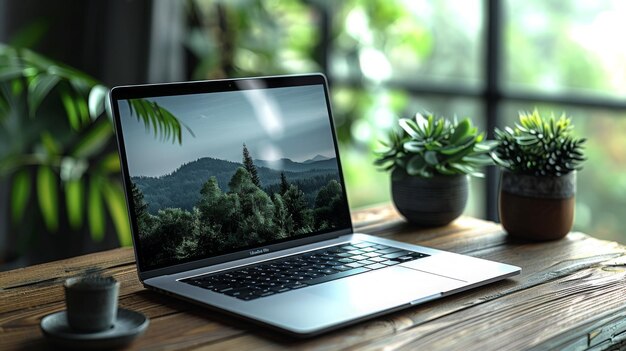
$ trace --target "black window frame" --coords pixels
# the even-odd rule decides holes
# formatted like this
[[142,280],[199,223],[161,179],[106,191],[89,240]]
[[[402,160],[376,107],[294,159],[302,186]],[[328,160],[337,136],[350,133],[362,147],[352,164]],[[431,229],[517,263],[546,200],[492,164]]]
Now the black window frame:
[[[626,112],[626,101],[615,98],[568,92],[551,94],[538,92],[508,90],[503,87],[504,40],[502,34],[505,30],[506,21],[503,0],[483,0],[484,22],[484,37],[485,43],[484,50],[482,79],[484,83],[482,90],[467,86],[444,84],[431,85],[390,81],[384,84],[388,87],[402,90],[414,96],[425,95],[445,97],[456,97],[472,99],[482,104],[484,110],[487,134],[488,138],[494,138],[494,129],[502,121],[499,117],[503,104],[510,103],[555,104],[594,109],[598,109],[621,112]],[[328,63],[331,41],[331,32],[332,16],[327,7],[318,5],[320,32],[319,58],[322,69],[326,74],[331,87],[337,83],[345,86],[358,87],[362,85],[361,79],[353,77],[346,79],[336,79],[330,72]],[[484,214],[486,219],[499,222],[498,211],[498,188],[500,173],[497,167],[488,167],[486,171],[486,185]]]

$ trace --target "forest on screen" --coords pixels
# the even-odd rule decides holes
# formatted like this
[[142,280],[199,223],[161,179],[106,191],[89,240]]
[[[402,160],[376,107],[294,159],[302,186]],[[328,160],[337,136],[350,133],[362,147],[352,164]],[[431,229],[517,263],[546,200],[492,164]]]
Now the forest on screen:
[[284,159],[289,164],[283,169],[270,169],[267,164],[258,168],[244,143],[241,163],[207,157],[182,165],[173,173],[157,177],[132,177],[132,195],[139,232],[140,246],[144,265],[150,267],[161,266],[206,257],[240,248],[247,247],[299,235],[328,231],[349,226],[349,214],[340,182],[335,158],[314,159],[300,163]]

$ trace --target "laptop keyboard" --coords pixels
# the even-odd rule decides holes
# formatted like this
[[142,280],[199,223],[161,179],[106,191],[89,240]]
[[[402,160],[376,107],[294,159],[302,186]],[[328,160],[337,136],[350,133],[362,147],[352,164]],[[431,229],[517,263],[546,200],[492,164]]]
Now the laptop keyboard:
[[369,242],[360,242],[353,244],[344,244],[268,261],[235,269],[184,279],[183,282],[243,300],[251,300],[330,281],[430,256],[421,253]]

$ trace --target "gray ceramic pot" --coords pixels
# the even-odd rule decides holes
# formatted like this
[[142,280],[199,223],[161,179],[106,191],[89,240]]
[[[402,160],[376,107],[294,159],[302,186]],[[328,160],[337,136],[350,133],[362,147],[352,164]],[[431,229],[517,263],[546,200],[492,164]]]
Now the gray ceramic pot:
[[468,175],[458,175],[448,176],[438,175],[431,178],[427,178],[404,176],[405,177],[392,176],[391,186],[392,190],[392,197],[396,208],[408,221],[417,225],[427,227],[442,226],[451,222],[462,214],[466,206],[468,195]]
[[72,329],[87,332],[97,332],[111,328],[116,319],[118,307],[118,299],[120,283],[111,277],[76,277],[67,279],[64,285],[65,291],[68,323]]
[[576,185],[576,171],[557,177],[544,177],[516,174],[503,170],[501,177],[500,185],[499,208],[500,220],[505,230],[511,235],[523,239],[538,241],[556,240],[564,237],[571,230],[574,217]]

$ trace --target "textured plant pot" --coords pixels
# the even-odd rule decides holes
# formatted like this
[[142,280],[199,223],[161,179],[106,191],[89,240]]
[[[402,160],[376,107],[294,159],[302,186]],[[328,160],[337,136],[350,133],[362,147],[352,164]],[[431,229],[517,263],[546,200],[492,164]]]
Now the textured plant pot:
[[68,322],[71,328],[78,331],[91,332],[97,332],[111,328],[117,316],[119,288],[120,284],[112,277],[88,277],[82,277],[68,278],[64,283]]
[[468,175],[462,175],[446,176],[438,175],[431,178],[411,177],[407,176],[403,177],[392,176],[391,188],[393,201],[397,209],[409,222],[421,226],[429,227],[446,225],[461,215],[465,208],[468,196]]
[[500,220],[507,233],[518,238],[537,241],[544,241],[561,239],[568,234],[572,227],[574,216],[576,184],[576,171],[559,177],[541,177],[516,174],[503,170],[501,177],[500,185],[499,208]]

